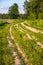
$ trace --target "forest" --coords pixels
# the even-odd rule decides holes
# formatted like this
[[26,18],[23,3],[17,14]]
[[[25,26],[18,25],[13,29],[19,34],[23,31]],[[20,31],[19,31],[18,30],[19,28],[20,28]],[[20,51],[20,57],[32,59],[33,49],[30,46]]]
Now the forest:
[[26,19],[32,19],[30,18],[35,19],[43,19],[43,0],[31,0],[29,1],[25,0],[24,5],[23,6],[25,14],[24,12],[24,14],[20,14],[18,9],[19,7],[17,3],[14,3],[10,8],[9,6],[9,10],[7,14],[0,14],[0,19],[15,19],[19,18]]

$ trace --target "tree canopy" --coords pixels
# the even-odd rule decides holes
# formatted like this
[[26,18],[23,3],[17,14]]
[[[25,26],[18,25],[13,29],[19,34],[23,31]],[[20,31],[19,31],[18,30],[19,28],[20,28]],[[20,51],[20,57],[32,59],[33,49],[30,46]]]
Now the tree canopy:
[[[43,15],[42,17],[43,13],[43,0],[27,0],[29,1],[25,0],[24,4],[24,8],[25,12],[27,15],[28,16],[30,16],[32,14],[36,15],[34,16],[37,20],[39,17],[43,18]],[[42,15],[40,15],[41,13]]]
[[18,9],[18,5],[15,3],[10,7],[9,8],[9,13],[8,11],[9,17],[14,19],[18,18],[19,13]]

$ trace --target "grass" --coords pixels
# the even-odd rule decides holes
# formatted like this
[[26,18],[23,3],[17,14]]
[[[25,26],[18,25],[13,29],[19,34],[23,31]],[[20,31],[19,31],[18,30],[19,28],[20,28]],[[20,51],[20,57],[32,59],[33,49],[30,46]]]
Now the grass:
[[43,31],[43,20],[28,20],[24,23],[28,26],[31,26],[32,27],[40,30]]
[[[33,40],[29,40],[29,39],[25,37],[25,40],[24,38],[24,34],[18,31],[19,30],[15,27],[13,27],[13,32],[12,33],[14,37],[16,42],[17,42],[19,46],[22,50],[24,52],[25,52],[26,55],[29,61],[34,65],[37,65],[35,64],[39,65],[43,65],[43,61],[40,54],[42,53],[42,49],[38,46],[37,45],[35,41]],[[22,36],[23,37],[20,36],[21,34]],[[41,63],[40,61],[41,59]]]
[[36,39],[42,43],[43,45],[43,34],[39,33],[35,33],[29,30],[25,27],[20,24],[19,26],[25,31],[23,32],[25,32],[29,34],[30,34],[31,37],[33,37],[34,35],[35,39]]
[[[8,25],[7,22],[3,21],[1,21],[1,22],[0,26],[1,24],[0,28],[0,65],[13,65],[13,60],[10,49],[8,46],[8,43],[7,38],[8,34],[9,24]],[[6,24],[5,26],[3,23],[6,23]],[[9,61],[10,61],[10,62],[9,63]]]
[[[22,51],[23,51],[23,53],[25,53],[26,56],[28,60],[29,63],[31,63],[32,65],[43,65],[43,48],[41,48],[40,46],[38,46],[35,40],[37,38],[37,41],[41,42],[43,44],[43,34],[40,33],[35,33],[27,29],[26,29],[26,27],[25,27],[20,24],[21,22],[24,22],[25,25],[30,26],[40,30],[43,31],[43,20],[34,20],[32,21],[32,20],[26,20],[27,22],[25,22],[25,20],[22,20],[22,19],[19,20],[19,19],[16,19],[16,20],[0,20],[0,65],[14,65],[13,59],[14,60],[12,56],[12,51],[16,51],[18,55],[18,58],[21,59],[22,61],[21,61],[21,65],[23,65],[23,64],[25,65],[24,62],[23,58],[21,57],[21,54],[18,52],[17,47],[15,45],[13,49],[12,48],[9,48],[9,46],[8,46],[8,39],[7,39],[7,36],[9,36],[9,34],[8,31],[10,26],[13,25],[13,27],[12,27],[12,34],[14,36],[14,40],[11,40],[11,41],[14,45],[16,44],[14,44],[15,43],[17,42],[18,45],[18,44]],[[31,40],[26,36],[26,34],[29,34],[32,38],[35,37],[36,38]],[[18,27],[19,29],[17,29],[17,27],[15,26],[14,25],[18,24]],[[19,29],[22,29],[24,31],[22,32]],[[13,50],[11,51],[11,49]]]
[[[18,27],[20,29],[22,28],[23,32],[21,32],[16,28],[16,26],[13,26],[13,28],[12,28],[13,30],[12,30],[12,33],[15,39],[15,42],[17,42],[17,43],[22,50],[26,54],[27,58],[31,64],[32,63],[33,65],[43,65],[43,49],[40,48],[36,43],[36,41],[33,39],[33,40],[31,40],[26,37],[26,33],[30,34],[31,38],[32,36],[35,36],[35,38],[37,38],[39,42],[40,41],[43,44],[43,34],[40,33],[35,33],[27,29],[25,27],[20,24],[18,24]],[[40,25],[39,26],[33,25],[36,26],[36,28],[39,27]],[[39,24],[41,24],[38,22]],[[25,22],[24,22],[25,23]],[[30,23],[31,23],[31,22]],[[42,24],[42,23],[41,23]],[[31,24],[30,24],[31,25]],[[32,26],[33,27],[33,26]],[[41,27],[40,27],[41,28]],[[41,29],[40,29],[41,30]],[[41,61],[40,61],[41,60]]]

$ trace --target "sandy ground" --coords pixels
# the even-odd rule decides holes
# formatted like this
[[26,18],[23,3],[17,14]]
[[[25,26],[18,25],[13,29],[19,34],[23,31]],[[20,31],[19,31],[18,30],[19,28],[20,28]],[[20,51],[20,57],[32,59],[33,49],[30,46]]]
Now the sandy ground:
[[22,23],[20,24],[33,32],[37,33],[41,32],[39,33],[43,34],[43,31],[38,30],[29,26],[24,25],[24,23]]
[[[20,46],[16,43],[15,43],[19,52],[23,55],[22,56],[27,64],[25,65],[33,65],[29,63],[28,62],[28,61],[26,57],[26,56],[19,47]],[[20,62],[18,58],[16,56],[15,61],[15,65],[20,65]],[[12,33],[12,26],[11,26],[9,31],[11,36],[11,39],[14,40],[14,36],[13,38],[11,31]],[[18,55],[14,53],[16,52],[13,52],[13,56],[16,55]],[[11,44],[10,42],[9,44]],[[17,24],[17,26],[18,26],[18,25]]]
[[[37,45],[38,45],[42,48],[43,48],[43,44],[40,42],[38,41],[37,43],[37,38],[36,40],[35,36],[33,36],[31,37],[27,32],[26,35],[30,40],[34,40],[33,39],[36,41]],[[25,26],[24,23],[21,23],[21,24],[33,32],[35,31],[35,33],[39,33],[39,30],[36,30],[36,29]],[[18,24],[16,25],[17,29],[21,32],[25,32],[21,29],[19,29]]]
[[[43,32],[34,28],[24,25],[24,23],[21,23],[21,25],[25,26],[25,27],[33,32],[37,33],[41,32],[39,33],[43,34]],[[15,65],[20,65],[20,60],[19,60],[16,52],[14,51],[13,50],[12,54],[15,58],[14,59]],[[19,52],[21,53],[23,58],[24,58],[25,62],[29,63],[28,62],[26,56],[19,47],[20,46],[16,43],[15,43]],[[33,39],[27,32],[26,36],[31,40],[35,39],[34,40],[36,41],[37,45],[38,45],[42,48],[43,48],[43,44],[38,41],[37,43],[37,38],[36,40],[33,36]],[[14,40],[14,36],[13,38],[11,31],[12,33],[12,25],[9,30],[10,35],[12,40]],[[10,47],[14,47],[14,45],[10,42],[12,41],[8,40],[9,46]],[[18,24],[16,24],[17,29],[22,32],[25,32],[23,30],[18,28]],[[27,63],[26,65],[28,65]],[[32,65],[31,63],[30,65]]]
[[[13,65],[20,65],[20,61],[18,57],[16,52],[14,51],[13,50],[12,55],[14,58],[15,56],[14,61],[15,64]],[[13,42],[12,44],[10,39],[9,41],[8,39],[8,44],[9,42],[8,46],[14,48]],[[14,38],[11,33],[12,29],[12,25],[9,30],[9,32],[12,40],[13,38],[14,40]]]

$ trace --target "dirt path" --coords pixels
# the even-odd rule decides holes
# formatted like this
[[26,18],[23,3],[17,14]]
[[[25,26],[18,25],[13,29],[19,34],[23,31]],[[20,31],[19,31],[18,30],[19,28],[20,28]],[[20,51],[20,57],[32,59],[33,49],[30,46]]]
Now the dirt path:
[[[27,32],[26,34],[27,38],[29,38],[31,40],[35,39],[34,40],[36,41],[37,45],[41,47],[42,48],[43,48],[43,44],[41,42],[37,41],[38,40],[34,37],[36,36],[32,36],[32,38]],[[20,32],[24,32],[26,30],[23,31],[21,28],[20,30],[17,23],[16,27]],[[24,26],[23,22],[22,25]]]
[[[12,52],[12,55],[14,57],[14,62],[15,64],[14,65],[33,65],[29,63],[24,53],[22,52],[22,50],[19,48],[19,46],[15,41],[15,44],[19,52],[22,55],[22,59],[24,59],[22,61],[24,60],[24,62],[23,63],[21,63],[21,60],[18,58],[18,55],[17,52],[15,51]],[[8,45],[9,45],[9,47],[14,48],[14,46],[13,43],[11,42],[11,39],[14,40],[14,37],[12,36],[12,26],[10,27],[10,29],[9,29],[10,38],[11,38],[10,40],[8,40],[8,43],[9,43]],[[24,64],[23,64],[24,63]]]
[[[22,50],[19,48],[19,45],[15,42],[15,44],[20,54],[21,54],[23,59],[23,58],[26,64],[26,65],[33,65],[27,61],[28,61],[25,54],[22,52]],[[15,65],[18,65],[19,64],[20,65],[20,60],[16,56]],[[14,37],[13,37],[11,32],[12,32],[12,26],[10,27],[9,32],[10,32],[11,39],[14,40]],[[17,55],[17,54],[15,54],[15,52],[13,52],[13,55]],[[10,43],[11,44],[11,43]],[[12,46],[12,45],[11,45]],[[17,62],[18,61],[18,62]]]
[[38,42],[37,38],[34,37],[36,36],[32,36],[32,38],[36,41],[37,45],[41,47],[42,48],[43,48],[43,44],[39,41]]
[[23,32],[22,27],[21,30],[18,26],[18,24],[16,24],[16,28],[21,32]]
[[26,36],[31,40],[33,40],[31,36],[27,33]]
[[[19,31],[24,33],[25,29],[24,31],[23,29],[18,27],[18,25],[16,25],[16,27]],[[27,32],[26,35],[31,41],[32,39],[32,38]]]
[[32,38],[29,34],[26,34],[29,39],[31,40],[35,40],[35,41],[39,47],[40,46],[42,48],[43,48],[43,44],[36,39],[34,35]]
[[43,44],[42,44],[39,42],[37,42],[38,45],[42,48],[43,48]]
[[[12,55],[14,58],[14,65],[20,65],[20,60],[19,60],[16,52],[14,51],[13,50]],[[14,48],[13,42],[12,44],[10,40],[8,41],[9,45],[8,46],[12,48]]]
[[[13,50],[12,55],[14,58],[14,65],[21,65],[20,61],[16,52],[14,51]],[[11,39],[15,39],[14,38],[11,33],[12,29],[12,25],[9,30],[10,38],[12,38],[8,40],[8,44],[9,42],[8,46],[13,49],[14,47],[14,45],[11,41]]]
[[41,32],[39,33],[43,34],[43,32],[34,28],[27,26],[23,23],[20,24],[33,32],[37,33]]
[[42,48],[43,48],[43,44],[36,39],[34,35],[33,37],[28,34],[27,33],[27,37],[31,40],[35,40],[35,41],[39,47],[40,46]]
[[[22,57],[27,64],[25,65],[33,65],[29,63],[26,57],[25,53],[23,53],[18,44],[18,43],[15,42],[15,44],[19,52],[20,54],[21,52]],[[21,62],[19,58],[18,59],[18,55],[17,52],[13,51],[12,54],[14,58],[15,56],[14,60],[15,64],[13,65],[21,65]],[[34,39],[36,41],[37,45],[39,45],[42,49],[43,47],[43,45],[35,39],[31,37],[27,32],[26,36],[30,39],[33,40]],[[12,35],[12,25],[9,30],[10,36],[13,41],[14,39],[14,37]],[[12,41],[8,40],[9,46],[10,47],[14,47],[14,45],[10,42]],[[16,26],[19,31],[24,32],[23,30],[18,28],[18,25]],[[33,32],[36,31],[34,32],[39,33],[39,32],[40,31],[36,32],[37,30],[33,30],[34,31]],[[32,30],[31,28],[28,29],[31,29],[31,32]],[[25,25],[23,24],[22,24],[23,26]]]

